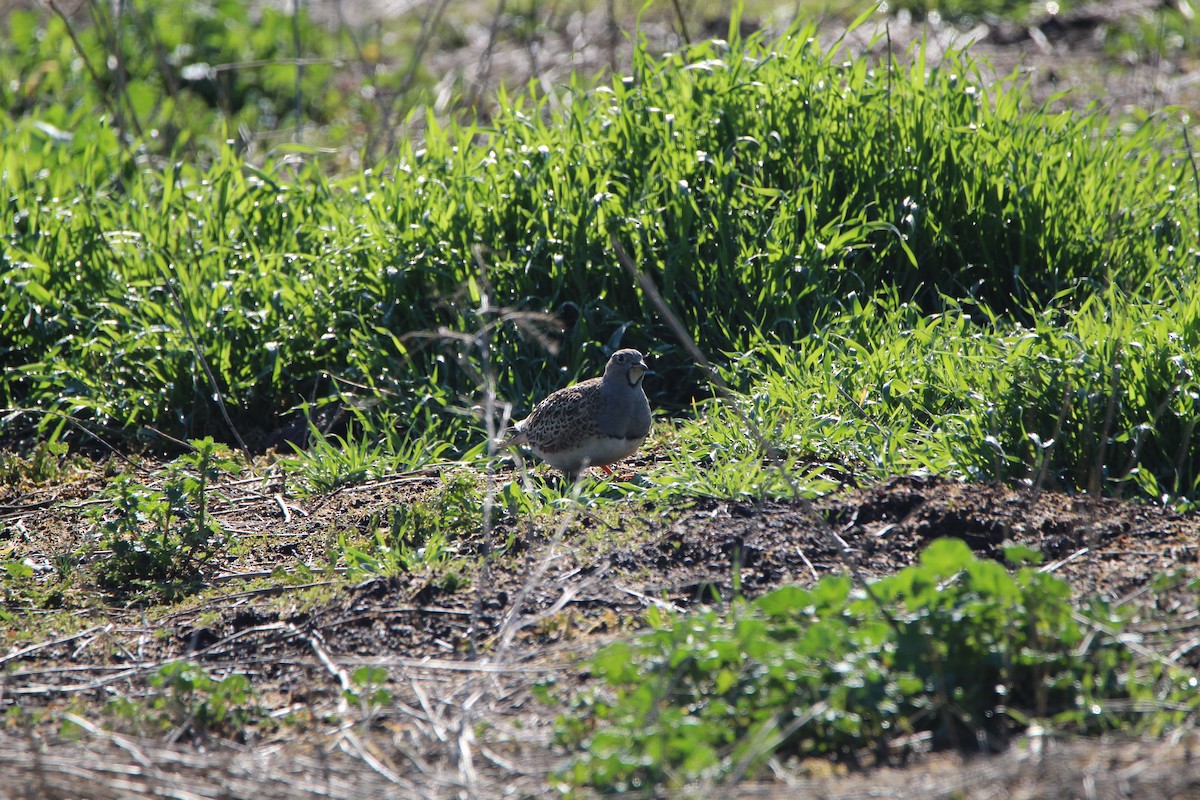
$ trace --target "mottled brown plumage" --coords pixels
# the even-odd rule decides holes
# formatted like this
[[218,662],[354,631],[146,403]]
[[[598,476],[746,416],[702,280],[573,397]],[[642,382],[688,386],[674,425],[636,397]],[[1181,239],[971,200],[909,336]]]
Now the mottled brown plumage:
[[555,392],[537,405],[528,417],[515,425],[513,435],[499,444],[503,447],[525,444],[546,462],[570,476],[590,466],[606,467],[633,454],[647,437],[651,423],[650,407],[642,386],[642,380],[647,368],[641,353],[630,348],[614,353],[608,362],[603,376],[591,379]]

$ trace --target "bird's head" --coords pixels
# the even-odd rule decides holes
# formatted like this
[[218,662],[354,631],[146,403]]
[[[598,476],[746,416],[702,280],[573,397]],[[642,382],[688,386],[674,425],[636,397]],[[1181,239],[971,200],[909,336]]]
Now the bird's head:
[[631,387],[639,386],[644,376],[648,371],[647,365],[641,353],[633,349],[624,349],[618,351],[611,356],[605,370],[606,378],[610,376],[618,378],[624,378]]

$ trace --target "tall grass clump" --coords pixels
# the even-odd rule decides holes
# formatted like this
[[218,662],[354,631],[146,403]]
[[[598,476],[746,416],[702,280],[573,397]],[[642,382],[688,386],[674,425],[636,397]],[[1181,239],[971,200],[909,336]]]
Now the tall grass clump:
[[[918,55],[913,65],[840,59],[801,28],[777,41],[710,42],[657,60],[639,49],[630,75],[584,97],[572,92],[557,107],[508,97],[490,131],[430,129],[422,148],[403,154],[392,184],[380,192],[403,250],[436,263],[431,291],[446,297],[469,278],[475,247],[486,247],[497,305],[558,311],[568,321],[567,369],[601,359],[589,346],[628,324],[627,343],[657,352],[675,401],[693,390],[695,374],[675,366],[685,360],[608,250],[611,235],[627,243],[701,346],[710,352],[750,349],[763,340],[789,343],[813,331],[820,314],[846,310],[845,297],[891,293],[937,312],[948,298],[968,298],[1018,319],[1043,306],[1068,307],[1111,284],[1135,295],[1151,285],[1187,286],[1195,274],[1196,248],[1186,234],[1197,217],[1189,165],[1168,155],[1175,138],[1153,122],[1119,135],[1098,115],[1051,114],[1028,104],[1019,85],[988,85],[966,53],[953,53],[933,68]],[[538,363],[537,348],[501,337],[505,358],[523,375]],[[515,381],[511,395],[528,396],[530,387]],[[426,250],[431,237],[441,243],[435,255]]]
[[[350,178],[330,179],[302,152],[254,165],[228,147],[208,166],[183,161],[162,167],[122,155],[111,125],[84,141],[29,122],[0,133],[3,178],[1,281],[10,300],[0,314],[1,403],[101,421],[115,431],[155,425],[183,434],[228,436],[216,400],[224,399],[236,424],[266,425],[292,406],[350,393],[382,399],[395,411],[418,410],[414,426],[450,423],[455,440],[475,436],[460,421],[480,383],[471,336],[489,330],[503,393],[518,403],[603,362],[606,348],[629,344],[658,355],[658,405],[689,402],[700,380],[608,250],[613,235],[635,255],[706,352],[745,352],[769,342],[790,346],[854,305],[846,298],[899,297],[935,313],[963,298],[1026,322],[1046,307],[1068,310],[1109,286],[1135,298],[1149,286],[1185,288],[1194,280],[1198,221],[1190,167],[1172,157],[1175,139],[1155,122],[1117,133],[1099,116],[1050,113],[1030,105],[1012,82],[989,85],[967,53],[951,53],[935,67],[916,51],[910,64],[845,57],[799,26],[777,40],[730,37],[657,57],[638,47],[629,75],[589,93],[574,85],[542,100],[505,93],[490,127],[439,126],[430,114],[424,141],[406,144],[397,160]],[[541,334],[507,321],[541,309],[556,313],[566,325],[550,370]]]
[[[331,392],[326,374],[345,371],[352,328],[371,316],[382,288],[369,245],[353,236],[356,225],[330,197],[330,186],[317,169],[304,169],[286,189],[243,163],[231,152],[207,171],[184,165],[133,174],[127,183],[96,176],[93,195],[70,190],[70,173],[57,179],[42,175],[37,156],[22,161],[9,150],[5,167],[19,201],[10,205],[9,249],[3,280],[12,299],[0,315],[8,344],[0,358],[6,372],[4,402],[29,405],[115,427],[163,426],[176,433],[209,430],[229,438],[215,401],[218,396],[236,409],[239,423],[263,425],[313,391]],[[49,146],[43,161],[54,161],[58,154]]]
[[[817,488],[829,481],[863,484],[892,474],[917,472],[974,479],[1018,480],[1035,489],[1078,489],[1096,493],[1140,495],[1166,501],[1196,498],[1200,487],[1200,436],[1195,424],[1200,410],[1200,306],[1193,295],[1135,299],[1114,290],[1090,296],[1074,309],[1047,309],[1021,325],[988,315],[979,305],[964,304],[930,316],[914,306],[883,297],[856,305],[792,347],[762,347],[730,361],[727,377],[748,387],[735,401],[778,452],[787,468]],[[719,403],[702,404],[697,422],[681,427],[675,461],[706,464],[700,486],[714,495],[790,494],[787,485],[759,480],[747,486],[746,477],[768,469],[740,419]]]
[[[1099,116],[1047,113],[1028,106],[1018,85],[988,85],[966,53],[952,53],[935,68],[918,55],[912,66],[841,59],[801,29],[775,42],[708,43],[658,60],[638,51],[631,74],[557,114],[511,102],[486,141],[487,151],[460,149],[461,135],[430,136],[422,150],[402,160],[395,186],[396,228],[439,226],[459,262],[479,243],[490,247],[496,284],[511,302],[556,307],[583,302],[587,322],[639,308],[640,299],[607,250],[610,233],[626,238],[700,341],[711,350],[747,342],[748,332],[763,331],[785,338],[809,331],[813,313],[852,292],[868,296],[886,288],[935,310],[944,296],[977,298],[999,311],[1050,301],[1061,291],[1093,290],[1115,281],[1135,292],[1152,281],[1186,282],[1194,272],[1196,252],[1185,232],[1196,213],[1189,165],[1159,154],[1170,139],[1154,124],[1117,136]],[[468,196],[440,220],[425,211],[439,193]],[[405,206],[398,198],[416,193],[431,202]]]

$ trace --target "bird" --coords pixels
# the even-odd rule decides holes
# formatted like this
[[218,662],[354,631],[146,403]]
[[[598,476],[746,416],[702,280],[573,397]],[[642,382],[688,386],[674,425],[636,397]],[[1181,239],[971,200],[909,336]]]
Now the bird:
[[651,410],[641,382],[648,369],[643,355],[635,349],[622,349],[612,354],[607,363],[603,376],[590,379],[554,392],[538,403],[528,417],[514,425],[513,433],[497,445],[501,448],[522,445],[528,446],[537,456],[572,479],[589,466],[601,467],[607,474],[613,474],[609,466],[632,455],[647,438],[651,425]]

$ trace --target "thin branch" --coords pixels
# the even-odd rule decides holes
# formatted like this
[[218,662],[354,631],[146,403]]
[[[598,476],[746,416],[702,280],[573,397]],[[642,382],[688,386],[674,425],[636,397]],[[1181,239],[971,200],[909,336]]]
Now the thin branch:
[[[103,103],[112,117],[119,131],[122,130],[122,112],[108,92],[101,91],[103,82],[99,73],[89,57],[73,26],[69,17],[56,0],[45,0],[50,9],[58,16],[63,23],[67,33],[73,44],[77,53],[91,77]],[[123,144],[125,137],[120,137]]]
[[303,122],[302,85],[304,65],[300,61],[302,57],[302,49],[300,21],[303,0],[293,0],[292,5],[291,25],[296,64],[295,68],[294,89],[294,110],[296,129],[296,137],[300,139],[303,129]]
[[490,76],[493,55],[498,34],[506,9],[506,0],[501,0],[497,4],[489,29],[487,42],[476,69],[475,84],[472,88],[472,93],[469,105],[476,106],[483,92],[483,88]]
[[[1189,130],[1186,122],[1182,128],[1183,138],[1187,152],[1188,157],[1188,161],[1192,169],[1197,209],[1197,216],[1200,217],[1200,168],[1197,167],[1196,159],[1190,139]],[[1197,237],[1200,238],[1200,231],[1197,231]]]
[[334,662],[324,644],[323,638],[315,631],[307,632],[289,624],[288,629],[296,635],[307,640],[314,654],[325,669],[337,682],[341,690],[338,694],[338,711],[339,715],[345,716],[349,709],[347,694],[354,694],[354,688],[348,673]]
[[1096,458],[1088,480],[1088,493],[1098,496],[1104,487],[1103,476],[1108,447],[1122,390],[1121,376],[1122,372],[1121,355],[1121,348],[1119,344],[1115,348],[1110,362],[1111,380],[1101,435],[1098,440]]
[[681,34],[686,44],[691,46],[692,42],[688,29],[685,15],[680,5],[679,0],[672,0],[673,8],[675,12],[676,18],[680,26]]
[[[1040,462],[1033,490],[1031,502],[1035,502],[1042,491],[1045,481],[1048,476],[1052,452],[1059,442],[1063,425],[1071,410],[1073,398],[1073,386],[1069,378],[1065,386],[1059,414],[1049,444],[1040,449]],[[996,478],[1000,477],[997,473]]]
[[433,32],[441,18],[450,0],[438,0],[428,6],[427,12],[422,21],[421,29],[415,46],[412,50],[410,65],[408,70],[401,82],[400,94],[406,94],[414,84],[417,72],[425,52],[428,47],[433,36]]

